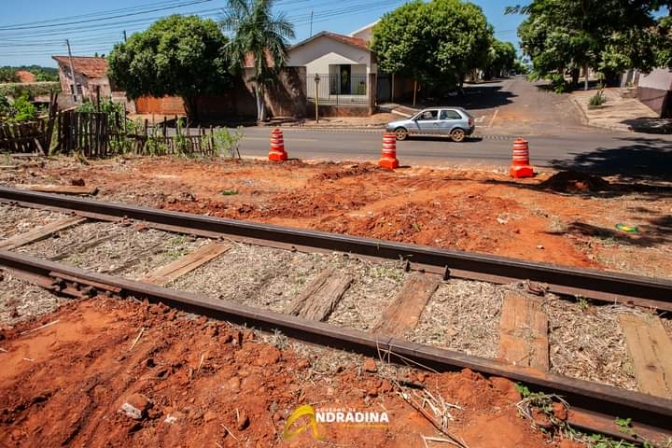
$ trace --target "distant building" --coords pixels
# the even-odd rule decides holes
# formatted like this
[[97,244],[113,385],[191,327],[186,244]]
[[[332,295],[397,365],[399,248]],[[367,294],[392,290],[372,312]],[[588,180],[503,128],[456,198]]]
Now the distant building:
[[36,82],[36,78],[35,75],[28,71],[24,70],[19,70],[15,73],[19,78],[19,82],[23,84],[27,84],[34,83]]
[[[58,63],[59,77],[63,94],[77,95],[79,99],[84,98],[91,99],[95,98],[99,88],[101,97],[108,97],[112,96],[112,90],[109,79],[107,75],[108,64],[106,58],[96,57],[83,57],[53,56],[52,58]],[[72,76],[74,70],[74,82]]]

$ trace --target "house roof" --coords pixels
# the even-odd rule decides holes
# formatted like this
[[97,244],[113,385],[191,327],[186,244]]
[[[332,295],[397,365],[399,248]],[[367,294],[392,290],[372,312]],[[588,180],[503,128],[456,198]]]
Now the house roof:
[[19,70],[15,73],[19,78],[19,82],[24,84],[29,83],[33,83],[37,80],[36,79],[35,75],[28,71],[24,70]]
[[326,31],[323,31],[291,47],[290,50],[307,44],[321,37],[326,37],[333,40],[358,48],[363,50],[370,51],[367,41],[363,39],[353,37]]
[[[81,74],[86,77],[92,79],[102,78],[105,77],[108,69],[108,63],[106,59],[101,57],[81,57],[72,57],[72,62],[74,71]],[[59,64],[67,68],[70,66],[70,58],[67,56],[52,56]]]

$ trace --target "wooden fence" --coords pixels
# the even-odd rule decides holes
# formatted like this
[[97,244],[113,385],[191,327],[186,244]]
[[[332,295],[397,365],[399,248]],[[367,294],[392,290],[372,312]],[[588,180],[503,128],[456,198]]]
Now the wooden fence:
[[110,155],[109,150],[109,139],[110,131],[108,114],[104,113],[88,113],[71,111],[58,114],[58,139],[59,145],[57,149],[63,153],[71,153],[75,151],[80,151],[87,157],[104,157]]
[[52,92],[50,95],[50,101],[48,109],[48,117],[30,122],[10,123],[4,122],[0,122],[0,151],[7,151],[13,153],[40,153],[46,155],[49,153],[57,112],[57,102],[58,94]]
[[[182,128],[181,126],[169,127],[169,120],[150,126],[148,119],[141,123],[129,123],[122,114],[91,112],[81,112],[69,111],[58,114],[58,151],[64,153],[79,151],[86,157],[104,157],[117,154],[130,153],[141,155],[161,155],[194,154],[213,155],[215,150],[214,128]],[[176,124],[177,119],[172,124]]]
[[45,149],[48,151],[51,135],[48,131],[50,126],[48,120],[38,120],[40,121],[16,123],[0,123],[0,150],[15,153],[38,153],[46,154]]

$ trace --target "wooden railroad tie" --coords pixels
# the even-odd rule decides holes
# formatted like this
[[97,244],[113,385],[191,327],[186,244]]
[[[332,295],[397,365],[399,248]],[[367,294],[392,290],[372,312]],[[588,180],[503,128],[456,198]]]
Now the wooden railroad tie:
[[308,319],[319,321],[325,321],[333,311],[344,295],[349,288],[353,280],[349,275],[339,272],[333,268],[323,270],[301,293],[291,304],[288,310],[288,314]]
[[500,324],[500,340],[498,357],[517,366],[533,368],[542,371],[549,371],[549,363],[548,318],[542,309],[540,300],[532,299],[512,291],[506,296],[503,307]]
[[657,316],[640,316],[632,314],[623,314],[618,317],[625,336],[626,342],[634,368],[634,372],[640,392],[672,400],[672,342],[666,333],[661,321]]
[[421,315],[430,299],[439,286],[439,276],[418,273],[414,273],[409,276],[405,283],[393,302],[384,312],[380,320],[371,331],[390,336],[403,337],[406,332],[415,328],[420,320]]
[[164,286],[169,284],[181,277],[225,253],[232,248],[228,245],[216,242],[212,242],[187,255],[186,255],[139,280],[145,283],[149,283],[159,286]]
[[0,249],[5,250],[12,250],[47,238],[56,233],[78,225],[84,223],[88,219],[79,217],[74,217],[53,222],[46,225],[32,230],[22,234],[15,235],[0,243]]

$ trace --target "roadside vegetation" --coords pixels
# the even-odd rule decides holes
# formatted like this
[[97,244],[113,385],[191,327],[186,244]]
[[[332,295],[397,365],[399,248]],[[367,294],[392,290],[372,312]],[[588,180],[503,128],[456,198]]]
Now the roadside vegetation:
[[223,50],[228,41],[214,21],[193,16],[184,16],[174,15],[157,21],[144,32],[134,33],[126,42],[115,45],[109,56],[109,74],[119,88],[124,89],[131,100],[144,96],[162,97],[169,95],[180,96],[183,100],[188,117],[193,120],[198,117],[197,100],[199,95],[220,94],[233,84],[228,68],[229,63]]
[[655,0],[631,2],[612,0],[533,0],[530,4],[506,7],[507,14],[522,14],[528,16],[518,29],[522,51],[531,58],[534,68],[531,74],[532,79],[549,79],[557,93],[565,92],[578,86],[583,71],[583,87],[587,90],[589,86],[589,70],[595,72],[608,83],[615,82],[624,71],[634,69],[646,72],[655,67],[672,67],[672,39],[670,35],[672,20],[668,14],[662,14],[663,9],[671,6],[672,2]]

